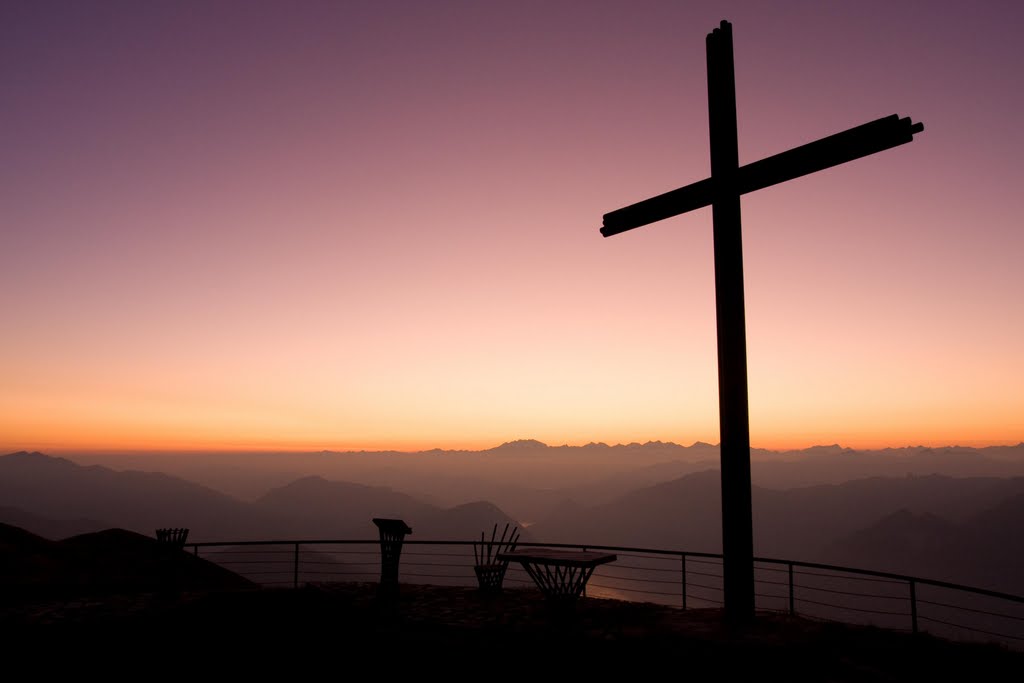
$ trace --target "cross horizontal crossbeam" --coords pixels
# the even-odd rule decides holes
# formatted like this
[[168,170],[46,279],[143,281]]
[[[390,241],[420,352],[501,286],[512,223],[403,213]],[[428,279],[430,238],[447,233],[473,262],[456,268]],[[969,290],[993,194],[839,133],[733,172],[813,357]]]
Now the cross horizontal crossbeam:
[[[903,118],[893,114],[743,166],[736,170],[736,186],[739,194],[745,194],[841,164],[910,142],[915,134],[924,131],[923,123],[913,123],[909,117]],[[714,198],[715,188],[713,178],[708,178],[605,214],[601,234],[607,237],[655,222],[711,205]]]

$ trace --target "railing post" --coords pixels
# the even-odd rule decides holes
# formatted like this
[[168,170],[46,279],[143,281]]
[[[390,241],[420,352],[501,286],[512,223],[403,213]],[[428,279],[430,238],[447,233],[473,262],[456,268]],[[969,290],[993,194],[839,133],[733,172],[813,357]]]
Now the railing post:
[[300,545],[297,541],[294,545],[294,553],[293,576],[293,588],[298,588],[299,555]]
[[909,582],[911,609],[912,627],[912,631],[915,635],[919,632],[918,625],[917,609],[916,596],[916,583],[914,580],[910,580]]
[[687,557],[685,552],[681,554],[681,585],[682,609],[687,610],[687,596],[686,557]]
[[196,556],[198,556],[198,544],[194,544],[193,547],[195,557]]
[[[582,593],[583,597],[587,597],[586,581],[585,583],[584,581]],[[588,551],[586,546],[582,546],[582,551],[584,552]]]
[[794,579],[793,562],[788,562],[788,576],[789,598],[789,614],[794,617],[795,614],[794,585]]

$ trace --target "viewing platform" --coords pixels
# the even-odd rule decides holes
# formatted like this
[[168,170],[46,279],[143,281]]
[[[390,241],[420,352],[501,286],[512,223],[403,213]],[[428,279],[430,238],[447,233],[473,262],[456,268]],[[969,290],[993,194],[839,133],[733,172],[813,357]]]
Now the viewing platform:
[[[476,582],[472,541],[406,540],[398,571],[401,590],[384,597],[379,590],[380,540],[304,540],[186,543],[181,551],[180,586],[172,593],[105,585],[103,593],[0,604],[0,622],[14,652],[18,643],[152,648],[161,643],[174,643],[184,656],[256,657],[262,661],[328,662],[369,652],[420,653],[432,658],[484,660],[504,656],[503,670],[540,662],[559,662],[603,674],[600,663],[616,658],[631,666],[659,663],[685,666],[688,672],[772,680],[990,680],[1003,670],[1024,670],[1024,599],[991,591],[862,569],[758,558],[758,609],[753,623],[729,626],[721,609],[721,556],[709,553],[587,545],[525,543],[531,556],[568,556],[591,560],[615,556],[617,560],[595,564],[593,576],[571,610],[555,609],[525,572],[513,562],[501,592],[482,591]],[[233,571],[240,578],[232,586],[210,569]],[[415,670],[417,659],[400,656],[394,666]]]

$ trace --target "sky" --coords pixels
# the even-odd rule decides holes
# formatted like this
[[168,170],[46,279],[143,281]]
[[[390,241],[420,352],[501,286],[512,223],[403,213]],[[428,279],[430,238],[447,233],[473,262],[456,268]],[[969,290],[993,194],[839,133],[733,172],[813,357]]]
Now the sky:
[[1021,132],[1024,5],[1016,2],[667,2],[655,1],[4,2],[0,15],[0,449],[364,449],[477,448],[525,437],[556,444],[719,441],[711,210],[705,209],[607,239],[599,235],[602,214],[709,175],[704,36],[723,19],[733,22],[741,165],[895,112],[926,125],[912,143],[742,198],[752,445],[777,449],[836,443],[852,447],[1012,444],[1024,440],[1024,230],[1024,137]]

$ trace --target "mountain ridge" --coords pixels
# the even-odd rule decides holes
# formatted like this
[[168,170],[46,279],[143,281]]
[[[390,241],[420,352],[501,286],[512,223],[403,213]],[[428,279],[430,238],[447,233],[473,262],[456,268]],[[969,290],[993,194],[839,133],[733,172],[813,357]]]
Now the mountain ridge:
[[198,484],[163,473],[119,471],[99,466],[86,466],[37,453],[29,455],[0,456],[0,522],[19,522],[31,531],[55,533],[56,529],[96,532],[96,526],[119,527],[149,535],[157,528],[170,526],[190,528],[192,541],[252,540],[277,535],[296,537],[375,537],[377,532],[371,521],[373,517],[403,517],[416,524],[422,533],[444,536],[474,536],[482,529],[516,521],[491,502],[468,503],[450,507],[437,507],[390,488],[330,480],[315,475],[300,478],[272,490],[254,502],[244,502]]

